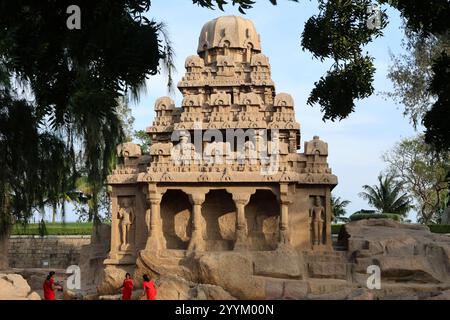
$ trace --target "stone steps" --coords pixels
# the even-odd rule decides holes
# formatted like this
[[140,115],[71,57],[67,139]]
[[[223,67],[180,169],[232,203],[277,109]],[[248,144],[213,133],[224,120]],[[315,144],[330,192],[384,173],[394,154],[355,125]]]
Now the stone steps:
[[257,277],[265,280],[266,286],[266,299],[310,299],[321,295],[342,292],[343,295],[347,295],[352,287],[346,280],[334,279],[317,279],[295,280],[284,279],[264,277]]
[[310,278],[317,278],[321,279],[325,278],[330,279],[343,279],[343,280],[347,279],[348,270],[347,268],[347,264],[343,263],[318,262],[317,262],[311,262],[307,264],[307,271]]
[[342,263],[346,263],[347,261],[347,256],[346,252],[340,251],[341,252],[332,251],[330,252],[313,252],[315,253],[308,252],[304,252],[303,255],[305,261],[307,262],[311,261],[312,262],[327,262]]
[[168,250],[164,250],[160,251],[159,256],[161,258],[185,258],[187,255],[187,251],[185,250],[180,250],[170,249],[166,249]]
[[349,284],[346,280],[336,279],[308,279],[309,290],[311,295],[319,295],[336,292],[342,290],[349,288]]

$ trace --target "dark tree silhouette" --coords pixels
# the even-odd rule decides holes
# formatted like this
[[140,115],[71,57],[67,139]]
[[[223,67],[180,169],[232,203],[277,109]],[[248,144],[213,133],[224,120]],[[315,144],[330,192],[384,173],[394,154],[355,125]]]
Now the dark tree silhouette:
[[[27,222],[34,210],[48,204],[56,205],[61,199],[60,195],[72,189],[80,170],[76,151],[81,150],[81,160],[88,182],[93,190],[92,195],[94,204],[98,202],[98,194],[113,163],[116,145],[123,140],[123,130],[117,111],[118,98],[127,94],[137,97],[147,78],[159,72],[161,61],[170,67],[172,62],[170,43],[165,39],[164,26],[142,16],[149,9],[150,1],[136,0],[110,0],[86,1],[48,0],[44,1],[22,0],[12,1],[0,0],[0,127],[0,207],[2,211],[1,227],[3,231],[10,225],[10,212],[16,221]],[[69,16],[65,10],[74,3],[81,8],[81,29],[70,30],[65,23]],[[90,221],[98,216],[98,206],[94,205],[89,213]]]

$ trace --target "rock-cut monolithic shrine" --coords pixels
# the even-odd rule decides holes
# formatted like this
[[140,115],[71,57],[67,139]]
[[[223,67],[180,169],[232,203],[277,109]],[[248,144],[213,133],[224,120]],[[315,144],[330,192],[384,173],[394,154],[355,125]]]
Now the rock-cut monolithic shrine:
[[141,155],[139,146],[126,143],[118,148],[122,162],[108,180],[112,188],[112,224],[111,251],[104,265],[125,270],[136,265],[136,260],[152,256],[178,259],[194,252],[199,255],[218,252],[242,252],[246,255],[252,252],[296,250],[332,250],[331,237],[330,192],[337,183],[337,178],[327,164],[328,146],[316,136],[305,143],[301,153],[300,124],[295,120],[294,101],[289,93],[277,93],[272,79],[269,58],[263,54],[260,37],[251,21],[235,16],[226,16],[205,23],[199,36],[197,54],[187,57],[185,64],[186,73],[177,85],[183,96],[182,105],[177,107],[170,97],[160,97],[155,103],[156,118],[147,131],[153,141],[148,155]]
[[[149,154],[142,154],[139,145],[128,143],[118,146],[119,163],[108,181],[112,203],[112,216],[110,250],[103,262],[102,280],[98,287],[99,294],[116,294],[126,272],[130,272],[138,282],[144,272],[161,280],[158,299],[247,299],[302,298],[334,293],[343,298],[357,288],[366,287],[367,266],[376,264],[382,267],[385,284],[390,282],[400,291],[407,290],[398,284],[404,281],[414,282],[419,272],[428,276],[417,280],[418,286],[425,282],[446,284],[450,278],[445,270],[428,266],[449,264],[441,250],[429,261],[422,253],[430,252],[430,246],[449,245],[417,226],[402,225],[387,221],[362,221],[355,224],[352,236],[339,236],[346,249],[335,251],[331,237],[331,192],[338,182],[327,162],[328,145],[317,136],[302,140],[300,125],[295,119],[294,100],[289,93],[276,92],[268,56],[264,56],[260,37],[251,21],[240,17],[226,16],[207,22],[199,34],[197,54],[187,57],[185,63],[186,72],[177,85],[183,97],[180,107],[169,96],[155,100],[155,119],[147,131],[152,141]],[[410,243],[416,243],[414,254],[409,253]],[[402,252],[403,265],[395,252]],[[392,294],[394,289],[386,289],[385,295]],[[422,290],[408,284],[412,291]]]
[[262,52],[260,38],[252,22],[242,18],[230,16],[207,22],[200,34],[197,55],[189,56],[185,61],[186,73],[177,85],[183,96],[182,105],[178,108],[170,97],[162,97],[155,101],[156,116],[152,126],[147,129],[152,141],[150,155],[141,155],[138,146],[122,145],[120,151],[123,162],[109,179],[112,189],[113,213],[113,231],[109,264],[134,264],[139,251],[165,251],[175,250],[203,252],[241,250],[259,251],[274,250],[287,246],[299,250],[325,250],[330,248],[330,191],[338,183],[327,163],[328,145],[317,137],[304,143],[303,153],[298,152],[301,146],[300,124],[296,122],[293,97],[286,93],[277,93],[271,75],[269,60]]

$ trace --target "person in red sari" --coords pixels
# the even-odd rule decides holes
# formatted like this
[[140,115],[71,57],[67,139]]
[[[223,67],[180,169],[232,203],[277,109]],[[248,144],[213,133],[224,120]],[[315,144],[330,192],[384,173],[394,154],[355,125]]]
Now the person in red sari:
[[55,271],[51,271],[46,278],[43,285],[44,296],[44,300],[56,300],[55,294],[55,290],[63,288],[60,285],[56,284],[54,279]]
[[157,293],[155,284],[154,283],[149,277],[147,274],[144,274],[143,277],[144,280],[143,285],[144,292],[141,297],[141,298],[146,297],[146,300],[155,300],[156,298]]
[[125,278],[125,279],[121,288],[122,288],[122,300],[131,300],[131,298],[133,290],[134,285],[130,273],[126,273]]

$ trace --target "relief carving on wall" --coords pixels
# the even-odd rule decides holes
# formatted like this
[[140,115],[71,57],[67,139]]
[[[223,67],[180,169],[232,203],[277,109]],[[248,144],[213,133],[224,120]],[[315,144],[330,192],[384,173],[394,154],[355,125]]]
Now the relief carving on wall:
[[324,237],[326,234],[326,213],[325,208],[323,205],[323,197],[319,196],[310,196],[312,203],[309,214],[311,223],[311,239],[312,245],[321,245],[325,244]]
[[119,208],[117,214],[118,223],[120,235],[120,251],[127,251],[132,247],[133,243],[131,235],[132,235],[132,231],[134,224],[136,216],[135,215],[134,202],[132,197],[124,197],[119,200]]

